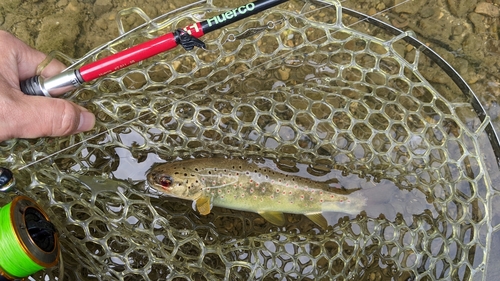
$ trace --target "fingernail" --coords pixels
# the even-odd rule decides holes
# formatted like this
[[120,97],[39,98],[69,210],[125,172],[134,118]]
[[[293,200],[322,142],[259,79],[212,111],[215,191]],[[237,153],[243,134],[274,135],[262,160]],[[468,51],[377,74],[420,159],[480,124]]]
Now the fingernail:
[[80,115],[80,120],[79,125],[76,132],[78,133],[82,132],[87,131],[93,128],[95,124],[95,116],[91,112],[83,111]]

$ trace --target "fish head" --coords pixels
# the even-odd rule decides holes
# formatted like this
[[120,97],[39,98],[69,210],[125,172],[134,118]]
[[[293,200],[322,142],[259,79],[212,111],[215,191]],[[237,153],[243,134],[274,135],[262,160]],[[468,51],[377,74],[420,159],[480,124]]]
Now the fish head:
[[175,163],[166,163],[153,168],[148,172],[147,179],[148,184],[156,190],[169,196],[191,200],[196,200],[202,195],[202,188],[197,174],[184,167],[175,165]]

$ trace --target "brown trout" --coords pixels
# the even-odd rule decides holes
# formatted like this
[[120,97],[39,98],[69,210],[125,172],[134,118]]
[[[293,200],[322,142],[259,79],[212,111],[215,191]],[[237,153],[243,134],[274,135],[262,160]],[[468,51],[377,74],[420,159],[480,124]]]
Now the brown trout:
[[360,196],[348,196],[326,191],[327,182],[318,182],[302,177],[285,174],[241,160],[217,159],[203,158],[201,159],[193,159],[161,164],[153,168],[148,172],[147,179],[149,186],[169,196],[196,201],[194,205],[201,215],[209,214],[212,206],[216,206],[239,210],[259,213],[264,218],[274,224],[281,226],[286,222],[283,213],[303,214],[320,226],[326,229],[328,223],[321,213],[326,212],[342,212],[350,214],[358,214],[365,205],[365,199]]

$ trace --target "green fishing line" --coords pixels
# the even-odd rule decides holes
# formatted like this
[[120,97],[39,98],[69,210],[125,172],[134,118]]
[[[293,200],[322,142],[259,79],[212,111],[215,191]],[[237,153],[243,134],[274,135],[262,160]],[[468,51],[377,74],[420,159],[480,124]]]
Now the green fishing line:
[[0,209],[0,267],[8,274],[14,277],[26,277],[45,268],[32,260],[25,251],[15,232],[13,224],[10,217],[12,203],[9,204]]

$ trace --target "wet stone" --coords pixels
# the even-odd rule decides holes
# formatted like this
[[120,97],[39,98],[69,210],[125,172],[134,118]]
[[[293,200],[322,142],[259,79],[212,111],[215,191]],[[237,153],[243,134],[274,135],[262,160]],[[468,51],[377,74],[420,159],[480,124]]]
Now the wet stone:
[[476,6],[475,11],[476,13],[492,17],[499,17],[500,13],[500,11],[498,7],[491,3],[483,2],[481,2]]
[[461,17],[465,16],[468,12],[472,11],[475,6],[476,6],[477,0],[447,0],[450,10],[450,11],[454,16]]
[[95,2],[93,10],[97,17],[109,11],[113,8],[113,4],[112,4],[111,0],[98,0],[96,1]]
[[471,22],[473,23],[475,33],[482,33],[486,32],[486,28],[483,23],[485,17],[477,13],[471,12],[468,17]]
[[434,8],[430,7],[424,7],[419,13],[422,18],[427,18],[432,16],[436,13],[435,12]]

